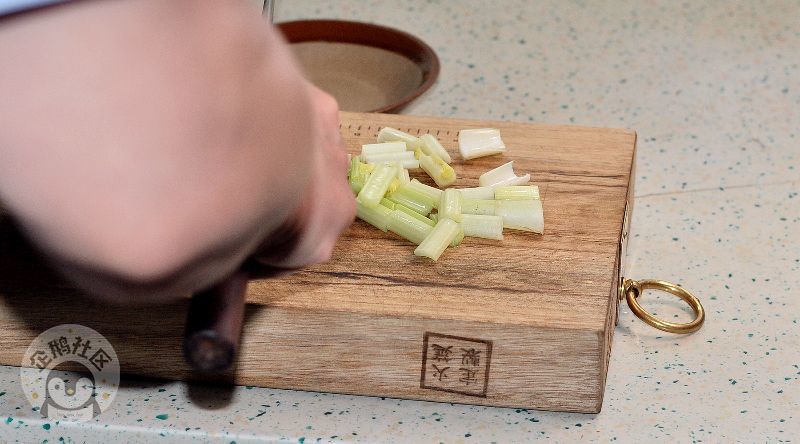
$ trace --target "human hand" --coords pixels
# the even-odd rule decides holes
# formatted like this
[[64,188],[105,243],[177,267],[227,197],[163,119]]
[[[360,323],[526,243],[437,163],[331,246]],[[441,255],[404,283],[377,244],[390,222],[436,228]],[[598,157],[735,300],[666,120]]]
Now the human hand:
[[288,273],[294,269],[327,261],[341,232],[348,227],[354,218],[355,201],[346,180],[347,158],[339,129],[338,106],[334,98],[309,83],[309,88],[314,136],[314,147],[306,164],[311,171],[309,182],[300,205],[278,229],[270,233],[251,257],[243,266],[212,287],[195,295],[189,308],[184,346],[186,360],[196,369],[207,372],[217,372],[227,369],[234,361],[243,322],[246,285],[247,279],[271,277]]
[[311,171],[309,183],[300,205],[281,227],[269,235],[252,257],[260,264],[281,269],[294,269],[327,261],[330,257],[338,237],[353,221],[355,214],[355,201],[346,179],[347,165],[346,149],[339,131],[339,109],[335,98],[309,83],[315,147],[307,164]]
[[[305,82],[286,44],[247,2],[217,2],[129,0],[114,2],[73,2],[5,20],[0,30],[0,59],[12,61],[0,73],[0,140],[0,198],[31,239],[66,276],[99,298],[121,302],[153,302],[169,300],[207,288],[230,274],[257,250],[264,264],[292,269],[327,259],[338,234],[352,219],[352,198],[346,188],[344,156],[337,130],[335,102]],[[296,245],[282,255],[269,254],[258,245],[286,226],[297,233]]]

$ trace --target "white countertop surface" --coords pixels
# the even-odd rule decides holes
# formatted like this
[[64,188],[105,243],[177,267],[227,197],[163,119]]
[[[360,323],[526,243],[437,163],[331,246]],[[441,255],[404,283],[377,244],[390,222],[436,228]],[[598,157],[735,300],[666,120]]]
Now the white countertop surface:
[[[670,279],[697,293],[707,309],[707,324],[695,335],[675,336],[650,329],[623,306],[614,341],[603,409],[598,415],[557,413],[239,387],[234,390],[155,381],[125,381],[113,408],[90,423],[49,423],[32,410],[20,392],[17,368],[0,367],[0,441],[37,442],[206,442],[320,441],[397,442],[520,442],[540,438],[561,441],[787,442],[800,440],[800,154],[800,1],[759,2],[585,1],[313,1],[278,1],[275,19],[339,18],[388,24],[419,36],[437,50],[443,66],[437,86],[403,112],[409,114],[631,128],[639,132],[635,206],[628,256],[629,277]],[[688,321],[690,313],[670,297],[647,293],[645,307],[664,316]]]

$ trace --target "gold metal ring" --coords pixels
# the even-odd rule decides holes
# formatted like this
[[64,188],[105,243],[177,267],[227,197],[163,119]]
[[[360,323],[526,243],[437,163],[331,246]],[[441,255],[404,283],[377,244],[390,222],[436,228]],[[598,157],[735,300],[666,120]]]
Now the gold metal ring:
[[[705,314],[703,306],[698,299],[682,287],[669,282],[657,280],[647,280],[637,281],[630,279],[626,279],[623,284],[623,289],[627,303],[633,313],[648,325],[667,332],[679,334],[688,334],[696,331],[703,325],[705,318]],[[695,319],[688,323],[673,323],[662,320],[643,309],[639,304],[637,298],[647,289],[652,289],[664,291],[679,297],[683,300],[691,307],[695,314]]]

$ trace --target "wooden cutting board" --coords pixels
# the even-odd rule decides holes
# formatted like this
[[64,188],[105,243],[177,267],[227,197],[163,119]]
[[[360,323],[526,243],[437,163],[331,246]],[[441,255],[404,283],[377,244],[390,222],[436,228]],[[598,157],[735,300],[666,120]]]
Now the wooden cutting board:
[[[459,186],[476,186],[479,174],[513,159],[518,173],[532,173],[532,182],[541,188],[545,219],[545,235],[506,230],[504,242],[467,238],[460,247],[448,249],[436,263],[413,256],[413,245],[358,221],[343,235],[329,264],[315,266],[288,277],[250,283],[243,339],[235,370],[220,378],[246,385],[564,411],[598,412],[601,408],[613,330],[616,318],[620,255],[630,212],[636,134],[621,130],[373,114],[342,113],[342,132],[351,153],[358,153],[361,144],[373,142],[380,127],[392,126],[414,134],[434,133],[453,156]],[[116,349],[123,373],[178,379],[199,379],[185,364],[180,351],[187,301],[167,306],[131,309],[99,306],[53,276],[7,236],[0,236],[0,324],[5,332],[0,339],[0,364],[19,365],[25,348],[38,333],[58,323],[86,324],[106,336]],[[499,127],[508,152],[463,163],[457,152],[457,134],[461,128]]]

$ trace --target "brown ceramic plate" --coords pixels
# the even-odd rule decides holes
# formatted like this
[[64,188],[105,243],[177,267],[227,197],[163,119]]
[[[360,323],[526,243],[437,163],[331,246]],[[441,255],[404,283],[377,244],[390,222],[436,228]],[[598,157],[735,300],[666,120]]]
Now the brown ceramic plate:
[[408,33],[382,26],[367,23],[333,20],[304,20],[276,24],[290,43],[294,53],[312,82],[338,99],[341,109],[347,111],[370,112],[397,112],[431,87],[438,76],[440,66],[438,58],[430,46]]

